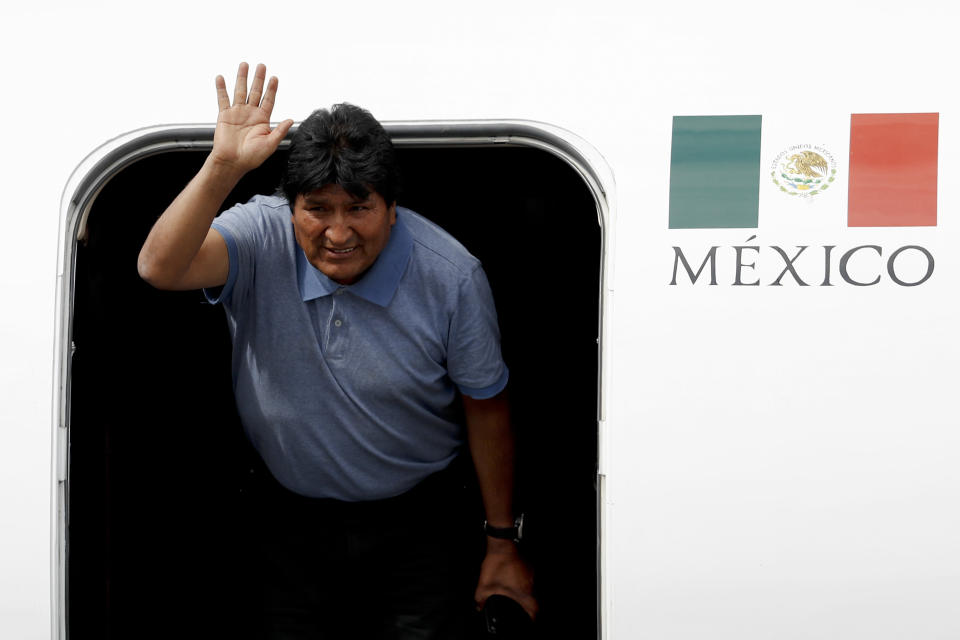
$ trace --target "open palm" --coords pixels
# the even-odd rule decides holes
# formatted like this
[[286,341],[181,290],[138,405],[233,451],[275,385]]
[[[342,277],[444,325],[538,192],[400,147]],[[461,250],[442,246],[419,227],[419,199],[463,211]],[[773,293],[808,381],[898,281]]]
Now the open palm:
[[212,155],[216,161],[234,167],[238,170],[245,172],[259,166],[275,151],[292,125],[293,120],[286,120],[271,131],[270,119],[274,105],[278,83],[277,77],[271,77],[264,92],[266,66],[258,64],[248,96],[247,89],[248,64],[241,63],[238,70],[232,105],[222,76],[217,76],[216,83],[219,111]]

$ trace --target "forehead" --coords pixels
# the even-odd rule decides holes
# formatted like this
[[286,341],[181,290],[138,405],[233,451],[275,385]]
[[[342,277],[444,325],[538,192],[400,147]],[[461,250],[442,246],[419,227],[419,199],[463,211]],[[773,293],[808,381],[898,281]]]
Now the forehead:
[[302,201],[304,204],[351,203],[363,202],[375,200],[380,196],[374,191],[370,189],[365,197],[358,197],[351,194],[340,185],[336,184],[328,184],[321,188],[305,194],[298,195],[298,201]]

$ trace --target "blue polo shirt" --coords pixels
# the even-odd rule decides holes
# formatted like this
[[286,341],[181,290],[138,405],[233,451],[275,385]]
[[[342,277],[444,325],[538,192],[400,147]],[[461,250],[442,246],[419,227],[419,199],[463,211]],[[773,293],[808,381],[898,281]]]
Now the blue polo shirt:
[[464,441],[464,430],[455,407],[457,391],[478,399],[493,397],[507,385],[508,371],[501,357],[496,313],[488,282],[478,260],[445,231],[412,211],[397,207],[397,219],[385,248],[361,280],[347,287],[334,282],[310,264],[295,239],[289,204],[283,197],[258,196],[221,214],[212,225],[226,240],[229,254],[229,277],[223,289],[205,291],[210,302],[223,302],[233,343],[232,368],[236,404],[247,435],[276,478],[289,489],[303,495],[352,501],[381,499],[403,493],[454,460]]

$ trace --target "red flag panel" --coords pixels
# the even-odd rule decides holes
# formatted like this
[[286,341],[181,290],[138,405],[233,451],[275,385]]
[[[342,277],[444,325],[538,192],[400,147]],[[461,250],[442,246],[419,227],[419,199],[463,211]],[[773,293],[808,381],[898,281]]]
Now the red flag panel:
[[913,114],[852,114],[851,121],[848,222],[849,227],[878,226],[935,226],[937,222],[937,169],[939,113],[917,113]]

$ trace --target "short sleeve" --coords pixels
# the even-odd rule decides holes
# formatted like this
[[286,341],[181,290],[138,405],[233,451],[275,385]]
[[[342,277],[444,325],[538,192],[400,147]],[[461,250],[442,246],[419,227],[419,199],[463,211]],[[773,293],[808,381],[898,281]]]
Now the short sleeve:
[[227,246],[229,263],[228,281],[221,287],[203,289],[204,295],[211,304],[224,303],[230,305],[241,303],[247,297],[255,271],[257,249],[263,246],[263,226],[258,197],[248,202],[236,205],[220,214],[213,222],[211,227],[222,235]]
[[486,399],[494,396],[506,387],[509,373],[501,355],[500,336],[493,296],[483,269],[478,264],[460,284],[457,305],[452,318],[447,355],[447,367],[450,377],[464,395],[477,399]]

